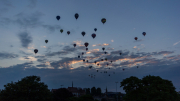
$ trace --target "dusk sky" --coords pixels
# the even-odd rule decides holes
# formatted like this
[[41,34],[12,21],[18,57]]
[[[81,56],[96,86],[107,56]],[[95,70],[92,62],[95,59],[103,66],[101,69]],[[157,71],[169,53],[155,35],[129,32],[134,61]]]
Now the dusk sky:
[[[4,85],[11,82],[11,81],[16,82],[27,76],[34,75],[41,77],[41,81],[48,85],[48,89],[57,89],[62,87],[72,87],[72,80],[75,87],[89,88],[94,87],[100,87],[104,93],[107,85],[108,91],[116,92],[116,81],[117,83],[117,91],[120,92],[125,93],[122,87],[120,89],[120,82],[124,79],[135,76],[141,79],[145,76],[150,75],[159,76],[163,79],[171,80],[177,91],[180,91],[180,7],[180,0],[100,0],[0,0],[0,89],[4,89]],[[85,42],[89,42],[88,51],[84,45]],[[76,20],[74,16],[77,12],[80,17]],[[106,18],[104,25],[101,21],[102,18]],[[93,40],[91,34],[95,33],[96,37]],[[86,33],[84,37],[81,35],[82,30]],[[58,14],[60,16],[60,20],[55,19]],[[38,49],[38,53],[34,54],[34,49]],[[106,57],[108,61],[101,61],[101,59],[105,59]],[[146,32],[146,36],[143,36],[142,32]],[[90,61],[88,62],[83,62],[83,59]],[[94,61],[97,61],[100,65],[95,64]],[[97,28],[97,31],[95,32],[93,28]],[[62,34],[60,28],[64,30]],[[67,31],[71,31],[68,36]],[[76,43],[76,48],[72,45]],[[104,51],[109,52],[105,55]],[[89,77],[92,73],[93,78]],[[103,52],[102,47],[106,48],[105,49]],[[137,40],[133,39],[138,36]],[[48,39],[48,43],[44,42]],[[79,54],[81,58],[77,58]],[[107,70],[107,74],[103,72]],[[83,56],[80,54],[84,52]]]

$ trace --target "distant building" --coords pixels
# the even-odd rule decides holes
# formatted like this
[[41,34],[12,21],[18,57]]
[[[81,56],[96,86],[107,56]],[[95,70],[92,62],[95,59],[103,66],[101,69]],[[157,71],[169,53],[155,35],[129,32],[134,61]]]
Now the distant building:
[[[65,88],[68,90],[76,97],[79,97],[86,94],[85,89],[74,87],[73,86],[73,81],[72,83],[72,87]],[[51,91],[52,93],[56,91],[58,89],[52,89]]]

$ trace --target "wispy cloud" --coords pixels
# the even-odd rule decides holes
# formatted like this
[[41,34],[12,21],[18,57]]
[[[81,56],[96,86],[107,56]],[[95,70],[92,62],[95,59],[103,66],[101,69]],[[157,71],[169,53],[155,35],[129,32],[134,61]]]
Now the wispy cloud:
[[177,45],[180,41],[179,41],[175,43],[174,42],[173,46]]
[[32,38],[29,33],[25,32],[22,32],[18,34],[18,36],[21,42],[22,47],[27,48],[28,48],[28,46],[31,42],[32,44]]

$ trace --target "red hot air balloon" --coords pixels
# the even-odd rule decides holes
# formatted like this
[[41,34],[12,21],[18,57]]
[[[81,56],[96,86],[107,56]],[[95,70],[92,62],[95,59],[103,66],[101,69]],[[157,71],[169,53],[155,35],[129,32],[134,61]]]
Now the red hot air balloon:
[[90,44],[86,42],[86,43],[83,44],[85,45],[86,47]]
[[137,40],[139,38],[135,37],[134,39]]
[[146,34],[146,32],[141,33],[145,36]]
[[67,31],[68,36],[70,33],[70,31]]
[[96,36],[97,35],[93,33],[91,36],[93,37],[93,40]]

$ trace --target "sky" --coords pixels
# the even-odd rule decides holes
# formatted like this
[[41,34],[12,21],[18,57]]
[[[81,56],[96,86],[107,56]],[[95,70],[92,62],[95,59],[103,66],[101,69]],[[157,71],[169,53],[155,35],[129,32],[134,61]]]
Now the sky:
[[[124,79],[134,76],[140,79],[148,75],[159,76],[163,79],[170,80],[178,92],[180,89],[180,29],[180,22],[180,0],[175,0],[171,1],[167,0],[115,0],[15,0],[0,0],[0,80],[0,89],[4,89],[4,85],[11,82],[11,81],[16,82],[27,76],[35,75],[41,77],[41,81],[48,85],[48,89],[57,89],[61,87],[71,87],[73,82],[73,86],[84,88],[100,87],[104,93],[107,86],[108,91],[116,92],[116,83],[117,81],[117,91],[119,92],[126,93],[121,86],[120,88],[120,83]],[[89,43],[87,52],[84,45],[85,41]],[[77,12],[79,15],[77,21],[74,16]],[[101,21],[102,18],[106,18],[104,25]],[[96,33],[96,38],[92,38],[92,33]],[[59,20],[55,19],[57,15],[61,16]],[[80,34],[84,31],[86,33],[84,37]],[[38,53],[34,54],[34,49],[38,49]],[[143,36],[142,32],[146,32],[146,36]],[[107,61],[101,61],[101,59],[105,59],[107,57]],[[97,61],[100,65],[95,64],[94,61]],[[88,62],[83,62],[83,59],[88,60]],[[64,29],[61,34],[60,29]],[[68,36],[67,31],[71,31]],[[102,51],[103,46],[106,50]],[[97,27],[97,31],[93,30]],[[138,38],[137,40],[133,39],[136,37]],[[44,42],[48,39],[48,43]],[[76,43],[76,47],[72,46]],[[83,51],[85,55],[81,55]],[[107,74],[103,72],[107,70]],[[93,75],[93,79],[92,77],[88,75]],[[103,53],[106,51],[107,54]],[[92,66],[91,69],[88,67]]]

